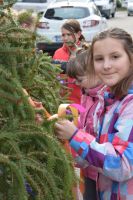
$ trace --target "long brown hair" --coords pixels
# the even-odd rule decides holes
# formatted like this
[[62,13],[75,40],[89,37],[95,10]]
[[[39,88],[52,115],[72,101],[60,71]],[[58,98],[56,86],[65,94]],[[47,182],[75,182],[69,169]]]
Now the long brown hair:
[[69,60],[67,64],[67,73],[69,77],[74,78],[75,78],[76,80],[77,76],[82,76],[86,75],[86,73],[88,70],[88,64],[89,54],[89,50],[90,49],[86,50],[77,55],[76,57]]
[[121,41],[123,45],[124,49],[128,56],[131,64],[131,71],[127,77],[126,77],[118,83],[118,84],[111,88],[113,93],[117,96],[122,97],[124,95],[126,95],[129,88],[133,80],[133,40],[130,34],[125,31],[125,30],[118,28],[112,28],[98,34],[98,35],[94,37],[90,48],[90,58],[89,62],[91,67],[91,71],[94,72],[94,68],[93,51],[94,45],[97,41],[102,40],[108,38],[113,38]]

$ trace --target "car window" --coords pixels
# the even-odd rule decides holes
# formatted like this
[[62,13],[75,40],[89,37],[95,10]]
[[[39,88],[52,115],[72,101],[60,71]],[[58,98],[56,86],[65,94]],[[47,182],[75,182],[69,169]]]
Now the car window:
[[70,19],[72,18],[77,19],[84,18],[90,16],[90,13],[88,9],[87,8],[79,7],[63,7],[59,8],[52,8],[47,10],[44,16],[45,18],[52,19],[58,19],[56,20],[60,19],[58,20],[65,19]]

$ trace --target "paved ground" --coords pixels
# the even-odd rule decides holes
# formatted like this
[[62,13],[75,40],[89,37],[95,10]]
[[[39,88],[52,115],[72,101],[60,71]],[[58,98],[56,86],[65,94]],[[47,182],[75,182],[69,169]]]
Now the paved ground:
[[117,11],[116,14],[115,18],[112,18],[108,20],[108,26],[111,27],[117,27],[122,28],[129,32],[133,37],[133,16],[127,16],[127,11]]

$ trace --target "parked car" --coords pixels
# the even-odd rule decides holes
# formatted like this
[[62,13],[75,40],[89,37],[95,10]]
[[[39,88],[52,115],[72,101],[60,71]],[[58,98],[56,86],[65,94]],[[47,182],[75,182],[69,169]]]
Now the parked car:
[[116,9],[117,4],[116,6],[116,0],[94,0],[95,3],[99,9],[102,15],[106,17],[108,20],[111,16],[114,17],[115,17]]
[[[84,0],[85,3],[94,2],[100,11],[102,15],[108,19],[112,16],[112,17],[116,17],[115,16],[116,11],[117,3],[116,1],[118,0]],[[71,1],[75,1],[76,3],[79,2],[83,2],[83,0],[68,0]],[[52,0],[55,2],[60,2],[64,0],[62,0]]]
[[133,0],[128,0],[127,5],[127,12],[128,16],[133,15]]
[[12,8],[17,11],[26,10],[30,10],[37,13],[45,12],[43,11],[47,8],[48,4],[53,0],[16,0],[18,1],[14,4]]
[[93,2],[87,3],[83,2],[67,1],[63,1],[61,2],[55,2],[50,4],[40,19],[38,24],[37,27],[36,31],[38,35],[43,36],[49,40],[49,42],[48,42],[44,39],[37,42],[37,47],[42,50],[50,52],[50,51],[54,51],[62,45],[61,31],[61,27],[64,22],[68,19],[72,19],[73,18],[78,20],[81,26],[82,32],[86,40],[86,41],[90,42],[95,35],[99,32],[102,31],[107,28],[107,20],[101,16],[101,13]]
[[127,8],[127,6],[128,0],[122,0],[122,6],[123,8]]

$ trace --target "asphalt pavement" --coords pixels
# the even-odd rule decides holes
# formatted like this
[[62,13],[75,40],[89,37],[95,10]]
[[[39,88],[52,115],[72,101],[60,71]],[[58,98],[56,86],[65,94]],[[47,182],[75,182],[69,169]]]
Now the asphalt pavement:
[[117,27],[122,28],[124,29],[132,35],[133,38],[133,15],[131,16],[127,16],[127,11],[117,11],[115,17],[116,18],[110,18],[108,21],[108,27]]

